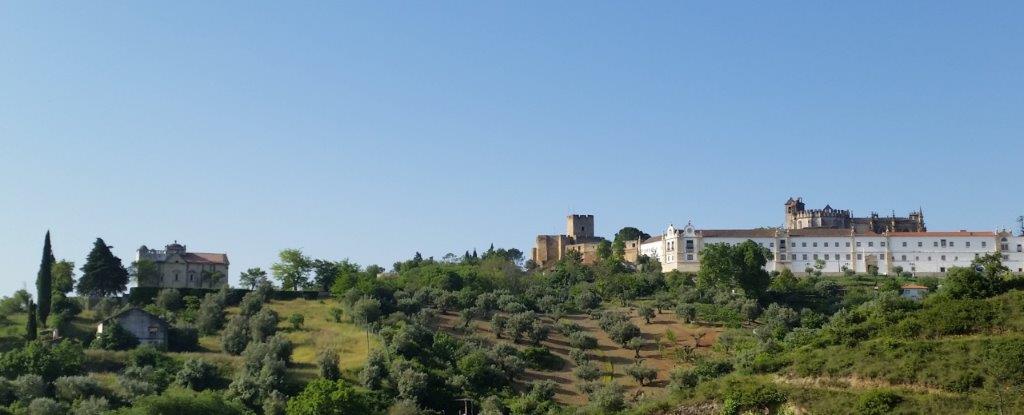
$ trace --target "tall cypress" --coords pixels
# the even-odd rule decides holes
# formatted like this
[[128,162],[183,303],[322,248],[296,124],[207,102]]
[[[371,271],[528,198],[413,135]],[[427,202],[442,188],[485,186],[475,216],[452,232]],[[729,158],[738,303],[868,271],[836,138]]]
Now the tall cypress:
[[28,314],[26,324],[26,329],[25,338],[28,340],[35,340],[37,336],[36,311],[36,305],[30,300],[28,303]]
[[38,311],[37,315],[40,324],[45,328],[47,323],[47,319],[51,311],[52,293],[52,270],[53,266],[56,261],[52,251],[50,233],[48,230],[45,236],[42,257],[39,271],[38,271],[36,284],[37,288]]
[[88,255],[86,263],[80,268],[83,274],[79,280],[76,288],[79,294],[94,296],[107,296],[120,293],[126,290],[129,276],[120,259],[112,254],[111,250],[101,238],[97,238],[92,249]]

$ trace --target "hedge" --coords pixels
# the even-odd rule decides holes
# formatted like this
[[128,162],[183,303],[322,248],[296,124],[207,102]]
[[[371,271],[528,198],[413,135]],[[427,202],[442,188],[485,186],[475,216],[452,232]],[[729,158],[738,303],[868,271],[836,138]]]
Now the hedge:
[[[128,302],[134,305],[143,306],[154,303],[157,294],[165,287],[132,287],[126,297]],[[316,291],[280,291],[276,290],[271,292],[271,299],[276,300],[285,301],[303,298],[309,300],[319,299],[323,295],[325,296],[329,294]],[[216,293],[219,289],[183,288],[176,288],[181,294],[183,298],[189,296],[195,296],[201,298],[210,293]],[[235,288],[228,289],[227,305],[237,305],[245,294],[252,290]]]

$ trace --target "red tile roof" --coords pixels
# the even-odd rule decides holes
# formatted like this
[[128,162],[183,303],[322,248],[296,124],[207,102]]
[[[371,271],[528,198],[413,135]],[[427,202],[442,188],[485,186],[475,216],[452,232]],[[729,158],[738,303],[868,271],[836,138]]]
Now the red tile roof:
[[183,255],[183,259],[188,263],[217,264],[227,265],[229,262],[226,254],[220,253],[202,253],[188,252]]
[[937,231],[928,231],[926,232],[897,232],[888,234],[891,237],[967,237],[971,236],[978,237],[994,237],[995,233],[991,231],[953,231],[947,232]]
[[698,231],[699,234],[704,237],[723,237],[746,238],[755,238],[774,237],[778,229],[770,228],[760,228],[758,229],[707,229]]

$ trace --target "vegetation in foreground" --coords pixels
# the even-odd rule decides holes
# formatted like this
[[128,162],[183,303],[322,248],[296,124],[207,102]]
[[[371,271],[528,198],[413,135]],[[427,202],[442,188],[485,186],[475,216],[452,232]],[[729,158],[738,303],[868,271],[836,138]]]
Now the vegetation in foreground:
[[[900,297],[899,283],[908,279],[856,274],[832,280],[809,268],[800,278],[787,270],[772,275],[762,270],[769,253],[753,242],[708,246],[698,274],[662,273],[655,262],[624,263],[621,242],[601,246],[599,263],[587,267],[572,253],[549,269],[536,269],[516,250],[493,249],[435,260],[419,256],[395,264],[387,274],[379,267],[307,258],[298,250],[284,250],[269,274],[257,268],[240,275],[248,291],[161,290],[154,298],[121,297],[130,279],[152,278],[147,263],[124,267],[99,238],[76,280],[74,264],[54,258],[50,235],[46,235],[35,297],[22,290],[0,301],[0,411],[19,413],[404,414],[453,413],[467,407],[480,414],[657,413],[1016,413],[1024,411],[1020,393],[1024,378],[1024,291],[995,255],[980,258],[973,268],[952,269],[946,278],[917,280],[936,289],[921,303]],[[139,347],[133,336],[116,326],[95,337],[94,324],[134,302],[175,325],[166,348]],[[637,238],[639,230],[625,227],[615,241]],[[298,290],[323,291],[330,298],[310,298]]]

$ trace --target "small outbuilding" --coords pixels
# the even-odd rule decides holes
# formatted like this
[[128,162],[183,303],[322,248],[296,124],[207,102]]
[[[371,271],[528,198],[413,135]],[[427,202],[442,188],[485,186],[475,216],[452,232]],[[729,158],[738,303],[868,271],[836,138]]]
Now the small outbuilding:
[[929,288],[925,286],[916,284],[902,284],[901,287],[901,297],[913,300],[918,301],[922,300],[928,292]]
[[110,327],[111,324],[115,323],[137,338],[140,345],[149,344],[158,346],[166,344],[170,325],[167,321],[158,316],[144,310],[138,307],[133,307],[124,310],[100,322],[97,327],[97,334],[102,334],[105,327]]

